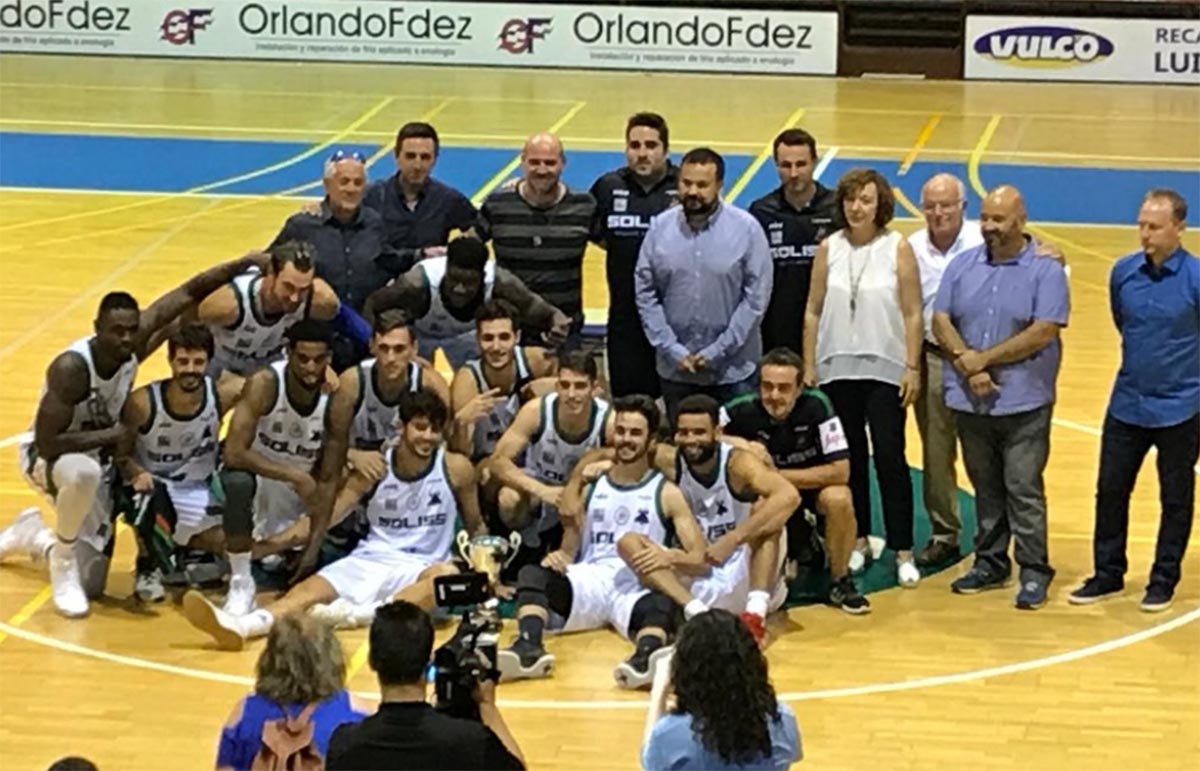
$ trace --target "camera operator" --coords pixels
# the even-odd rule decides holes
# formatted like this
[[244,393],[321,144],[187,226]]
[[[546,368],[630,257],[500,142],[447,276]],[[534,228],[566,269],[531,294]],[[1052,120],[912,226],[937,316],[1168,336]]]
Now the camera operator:
[[435,710],[426,700],[426,673],[432,657],[434,632],[431,616],[410,602],[396,601],[378,608],[369,633],[369,664],[378,676],[383,701],[377,713],[358,724],[341,726],[332,736],[326,761],[328,771],[383,769],[443,769],[447,771],[475,769],[525,769],[523,756],[495,704],[495,682],[484,679],[477,691],[481,722],[455,718]]

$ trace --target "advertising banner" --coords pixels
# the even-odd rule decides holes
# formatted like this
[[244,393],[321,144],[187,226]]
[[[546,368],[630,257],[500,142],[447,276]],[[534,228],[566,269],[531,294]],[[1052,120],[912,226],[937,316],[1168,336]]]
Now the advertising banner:
[[837,62],[837,13],[564,5],[540,6],[510,3],[411,2],[378,0],[202,0],[188,4],[177,0],[0,0],[0,52],[125,55],[382,63],[443,64],[785,74],[835,74]]
[[967,20],[964,71],[966,79],[985,79],[1200,84],[1200,21],[1096,18],[994,16],[969,16]]

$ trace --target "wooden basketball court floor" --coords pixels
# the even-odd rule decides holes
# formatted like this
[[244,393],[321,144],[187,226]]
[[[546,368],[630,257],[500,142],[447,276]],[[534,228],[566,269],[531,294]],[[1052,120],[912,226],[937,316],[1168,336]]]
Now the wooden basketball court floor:
[[[1133,226],[1109,223],[1039,224],[1039,235],[1061,243],[1071,261],[1073,305],[1048,472],[1052,563],[1059,569],[1048,606],[1035,614],[1015,611],[1008,591],[970,598],[951,595],[948,585],[967,563],[927,579],[916,591],[890,590],[873,595],[874,614],[857,619],[821,606],[794,609],[772,622],[771,670],[777,691],[797,709],[809,767],[835,769],[1200,769],[1200,555],[1190,552],[1174,608],[1158,616],[1138,611],[1157,524],[1157,487],[1149,460],[1134,499],[1127,594],[1083,610],[1067,605],[1066,593],[1088,573],[1099,431],[1119,352],[1105,297],[1113,258],[1137,248]],[[838,80],[198,62],[194,63],[0,56],[0,128],[16,131],[297,140],[309,143],[308,159],[349,140],[387,146],[398,124],[424,116],[437,124],[448,144],[517,149],[524,134],[553,127],[571,148],[620,150],[624,117],[637,109],[655,109],[670,118],[676,152],[702,143],[755,157],[745,179],[768,160],[763,147],[781,126],[799,123],[846,156],[873,158],[905,172],[925,159],[965,164],[973,190],[998,182],[987,173],[994,162],[1195,172],[1200,165],[1200,91],[1187,88]],[[123,534],[106,601],[84,622],[55,616],[41,570],[15,563],[0,571],[0,769],[42,768],[67,753],[90,756],[104,769],[192,769],[211,765],[220,724],[251,681],[258,646],[242,654],[217,653],[192,631],[170,604],[144,609],[130,603],[131,544]],[[0,188],[0,448],[0,526],[36,500],[17,474],[14,437],[27,428],[47,361],[65,344],[87,333],[101,293],[122,287],[147,300],[208,263],[266,243],[298,202],[275,196],[211,195],[214,185],[184,193],[140,194],[25,188]],[[560,666],[554,680],[503,686],[503,709],[533,768],[599,769],[636,767],[645,697],[615,690],[609,673],[627,647],[607,632],[553,640]],[[343,635],[355,690],[376,693],[361,630]],[[605,307],[602,261],[591,254],[586,281],[588,307]],[[163,360],[144,366],[143,379],[165,374]],[[499,169],[478,194],[507,177],[512,163]],[[727,180],[727,196],[741,193],[742,178]],[[906,201],[900,228],[917,226]],[[915,430],[910,433],[910,460],[920,459]],[[374,174],[392,173],[384,151]]]

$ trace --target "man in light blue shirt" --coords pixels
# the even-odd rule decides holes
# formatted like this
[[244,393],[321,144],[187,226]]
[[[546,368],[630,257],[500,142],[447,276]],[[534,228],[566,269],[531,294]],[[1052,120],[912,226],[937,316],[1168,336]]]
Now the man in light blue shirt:
[[1022,610],[1042,607],[1055,571],[1049,565],[1047,545],[1047,514],[1043,474],[1048,455],[1051,419],[1061,358],[1060,329],[1068,324],[1069,291],[1063,266],[1055,261],[1036,257],[1036,244],[1024,235],[1026,212],[1020,193],[1011,186],[1001,186],[985,196],[980,217],[984,244],[956,256],[944,273],[935,302],[933,325],[938,342],[947,353],[944,374],[946,404],[954,411],[965,465],[975,490],[978,522],[975,564],[969,572],[951,585],[955,593],[970,594],[1007,585],[1011,572],[1008,543],[1015,535],[1015,558],[1020,567],[1020,587],[1014,604]]
[[1171,607],[1193,521],[1195,504],[1195,465],[1200,452],[1200,260],[1181,246],[1188,203],[1174,190],[1156,189],[1145,195],[1138,221],[1142,250],[1121,259],[1113,267],[1110,280],[1110,299],[1114,322],[1122,338],[1122,358],[1103,428],[1097,496],[1094,548],[1095,574],[1069,596],[1072,604],[1089,604],[1123,591],[1130,499],[1141,466],[1151,446],[1156,448],[1162,510],[1154,563],[1140,609],[1151,613]]
[[747,212],[719,200],[725,165],[720,155],[705,147],[688,152],[681,161],[679,181],[680,207],[672,208],[654,218],[643,242],[635,272],[636,303],[647,338],[656,351],[656,366],[670,419],[673,425],[678,402],[687,395],[704,392],[722,402],[753,389],[757,361],[761,356],[760,325],[771,294],[773,266],[766,237],[756,220]]

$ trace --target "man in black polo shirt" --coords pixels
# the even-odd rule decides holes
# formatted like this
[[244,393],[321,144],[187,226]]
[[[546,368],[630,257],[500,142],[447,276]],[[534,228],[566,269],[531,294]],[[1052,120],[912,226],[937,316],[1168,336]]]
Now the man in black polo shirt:
[[592,185],[591,192],[597,203],[592,240],[606,250],[606,272],[609,295],[607,330],[607,350],[610,388],[614,398],[637,393],[660,397],[661,387],[656,370],[654,349],[647,340],[637,310],[634,292],[634,272],[643,239],[653,217],[675,204],[678,198],[678,169],[669,161],[669,131],[666,121],[655,113],[644,112],[633,115],[627,123],[625,151],[627,166],[604,174]]
[[804,309],[808,297],[812,265],[818,246],[823,239],[843,226],[841,213],[834,192],[813,179],[817,161],[816,140],[803,129],[786,129],[774,140],[774,158],[781,183],[780,187],[752,203],[748,209],[765,230],[774,264],[774,280],[772,293],[761,327],[763,351],[785,346],[798,353],[802,351]]
[[[529,137],[521,153],[522,179],[514,186],[505,186],[491,193],[482,204],[475,230],[482,241],[492,240],[497,265],[511,272],[532,291],[572,319],[571,335],[577,335],[583,324],[582,286],[582,264],[591,231],[596,202],[589,193],[572,189],[560,180],[566,161],[561,141],[553,134],[541,133]],[[539,330],[522,326],[522,333],[527,343],[537,339]]]
[[834,412],[830,400],[818,389],[801,388],[802,361],[797,354],[785,348],[775,348],[761,362],[758,395],[748,394],[734,399],[725,406],[722,417],[724,437],[733,444],[752,451],[775,468],[802,493],[802,504],[788,522],[789,553],[794,554],[796,547],[810,537],[803,514],[806,509],[825,517],[832,583],[829,602],[852,614],[870,613],[870,604],[857,589],[848,569],[849,558],[855,542],[857,529],[849,483],[849,451],[840,421]]
[[415,605],[401,600],[378,607],[369,632],[369,664],[378,676],[382,702],[377,713],[358,723],[343,724],[334,731],[329,744],[325,767],[331,771],[371,771],[377,769],[455,771],[525,769],[523,757],[495,704],[493,682],[480,687],[479,697],[480,722],[451,717],[436,711],[426,701],[426,670],[432,656],[434,632],[431,616]]
[[474,225],[477,214],[475,208],[464,194],[430,176],[441,150],[437,131],[429,123],[409,122],[398,131],[394,152],[398,170],[392,177],[374,182],[368,187],[363,202],[366,207],[376,211],[382,216],[389,245],[403,258],[411,263],[424,257],[442,255],[453,230],[465,232]]
[[269,248],[291,241],[311,244],[315,250],[316,276],[330,285],[340,300],[343,310],[337,320],[338,335],[335,339],[333,365],[339,371],[357,363],[367,356],[370,330],[358,316],[369,296],[409,268],[410,263],[398,255],[388,246],[383,222],[379,215],[362,204],[366,180],[365,161],[361,154],[338,151],[325,162],[323,178],[325,197],[315,210],[310,207],[289,217]]

